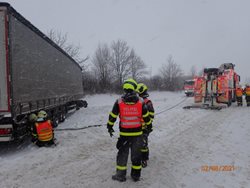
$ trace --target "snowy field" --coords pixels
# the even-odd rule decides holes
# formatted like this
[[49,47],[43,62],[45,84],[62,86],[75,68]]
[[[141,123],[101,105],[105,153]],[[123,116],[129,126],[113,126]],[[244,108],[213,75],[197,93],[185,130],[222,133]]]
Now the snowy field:
[[58,129],[82,127],[90,125],[102,124],[103,126],[73,131],[56,131],[55,135],[59,143],[55,148],[39,148],[26,141],[20,145],[7,145],[1,144],[0,155],[0,188],[128,188],[200,188],[250,188],[250,116],[250,108],[246,107],[245,102],[243,107],[238,107],[234,103],[230,108],[222,109],[221,111],[196,109],[186,110],[181,108],[193,102],[192,98],[186,98],[183,93],[157,92],[152,92],[150,96],[153,102],[156,113],[154,124],[154,130],[149,137],[150,157],[148,167],[142,170],[141,182],[134,182],[129,178],[131,162],[128,163],[127,181],[122,183],[112,180],[111,177],[115,172],[117,150],[115,146],[118,136],[118,121],[115,126],[115,136],[111,138],[106,129],[106,123],[108,119],[108,115],[118,95],[95,95],[86,97],[89,106],[78,111],[68,117],[65,122],[59,125]]

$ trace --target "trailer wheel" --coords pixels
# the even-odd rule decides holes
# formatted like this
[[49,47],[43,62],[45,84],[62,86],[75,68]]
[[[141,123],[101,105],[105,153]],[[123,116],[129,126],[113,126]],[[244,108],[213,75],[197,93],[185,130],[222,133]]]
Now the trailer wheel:
[[53,126],[54,128],[58,126],[59,122],[59,118],[56,116],[54,116],[53,119]]
[[76,102],[77,108],[83,108],[81,107],[87,108],[88,104],[87,101],[83,100],[80,100]]
[[64,122],[66,118],[66,113],[64,109],[60,114],[59,121],[60,122]]

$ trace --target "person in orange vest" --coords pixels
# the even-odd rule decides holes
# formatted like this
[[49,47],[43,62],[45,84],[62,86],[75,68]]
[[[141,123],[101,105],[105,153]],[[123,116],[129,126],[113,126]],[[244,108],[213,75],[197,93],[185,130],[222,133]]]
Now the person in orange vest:
[[54,134],[53,125],[51,121],[47,119],[47,113],[44,111],[42,110],[38,112],[37,119],[36,121],[31,128],[32,135],[32,139],[31,141],[35,144],[40,147],[44,146],[48,146],[55,145],[54,138]]
[[136,80],[130,79],[126,79],[123,84],[124,95],[116,101],[114,105],[112,110],[109,115],[109,119],[107,124],[107,128],[110,135],[112,138],[114,130],[113,127],[118,115],[120,120],[119,125],[120,135],[117,142],[116,147],[118,150],[116,161],[116,174],[112,176],[112,180],[116,180],[121,182],[126,181],[127,163],[129,152],[131,149],[131,160],[132,164],[131,171],[131,178],[135,181],[139,181],[141,174],[141,159],[142,137],[143,132],[142,129],[142,125],[141,118],[147,126],[151,127],[151,120],[145,103],[139,97],[136,92],[137,84]]
[[244,90],[245,97],[247,105],[248,106],[250,106],[250,87],[247,83],[246,86]]
[[238,106],[242,106],[242,100],[243,94],[243,90],[240,85],[236,88],[236,98]]
[[151,118],[151,127],[145,125],[145,124],[142,120],[143,140],[143,146],[141,150],[142,154],[142,166],[144,169],[147,165],[147,162],[149,158],[148,138],[148,137],[150,133],[153,129],[152,128],[152,123],[154,119],[154,109],[152,101],[149,98],[148,100],[149,95],[147,91],[148,91],[148,89],[146,85],[142,83],[140,83],[139,82],[137,91],[139,95],[144,101],[148,109],[150,118]]

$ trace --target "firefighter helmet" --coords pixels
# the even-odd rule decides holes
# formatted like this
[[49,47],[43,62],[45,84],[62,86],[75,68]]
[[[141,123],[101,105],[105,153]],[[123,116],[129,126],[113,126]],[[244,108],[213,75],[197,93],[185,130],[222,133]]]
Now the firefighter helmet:
[[42,110],[38,112],[38,116],[36,117],[46,119],[47,118],[47,114],[46,111]]
[[143,92],[147,92],[148,88],[145,84],[141,83],[138,84],[137,92],[140,94],[145,93]]
[[37,115],[34,113],[33,113],[29,115],[29,121],[31,122],[35,122],[37,119]]
[[126,92],[136,91],[137,87],[137,82],[133,79],[128,79],[124,81],[123,86],[123,90]]

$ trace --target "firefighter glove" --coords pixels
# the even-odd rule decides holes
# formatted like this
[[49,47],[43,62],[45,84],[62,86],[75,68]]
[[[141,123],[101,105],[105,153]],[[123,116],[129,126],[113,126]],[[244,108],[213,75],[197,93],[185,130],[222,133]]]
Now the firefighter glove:
[[36,143],[37,142],[37,138],[36,137],[32,137],[31,141],[32,143]]
[[109,125],[107,125],[108,132],[109,132],[111,138],[113,136],[113,132],[115,132],[113,128]]
[[153,131],[152,126],[152,124],[151,124],[147,126],[147,130],[148,134],[152,132]]
[[143,134],[148,134],[148,129],[143,129]]

